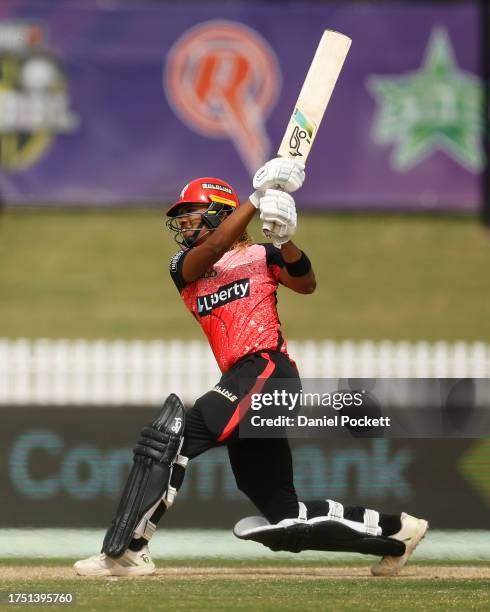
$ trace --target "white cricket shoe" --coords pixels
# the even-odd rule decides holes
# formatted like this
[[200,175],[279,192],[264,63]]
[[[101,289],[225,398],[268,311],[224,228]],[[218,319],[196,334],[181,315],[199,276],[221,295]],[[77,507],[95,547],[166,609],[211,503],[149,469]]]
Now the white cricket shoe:
[[83,576],[140,576],[153,574],[155,570],[155,566],[150,556],[147,545],[140,550],[136,552],[128,549],[120,558],[113,558],[108,556],[103,553],[78,561],[74,564],[74,568],[77,574]]
[[401,513],[401,530],[397,533],[389,537],[399,540],[405,543],[406,547],[405,553],[401,556],[385,556],[376,564],[371,569],[371,573],[375,576],[393,576],[398,574],[425,535],[429,526],[427,520],[419,519],[405,513]]

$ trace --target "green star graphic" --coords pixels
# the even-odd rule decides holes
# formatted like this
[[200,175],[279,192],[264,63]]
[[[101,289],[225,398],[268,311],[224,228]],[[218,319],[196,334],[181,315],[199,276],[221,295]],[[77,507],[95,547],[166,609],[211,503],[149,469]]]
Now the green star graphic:
[[484,164],[484,155],[481,143],[481,134],[483,127],[483,88],[480,79],[473,74],[459,69],[449,37],[445,29],[435,28],[431,35],[420,70],[396,77],[374,76],[368,78],[367,86],[380,106],[373,130],[374,139],[379,145],[395,144],[391,160],[394,168],[400,172],[409,170],[436,151],[442,151],[469,170],[475,172],[481,170]]

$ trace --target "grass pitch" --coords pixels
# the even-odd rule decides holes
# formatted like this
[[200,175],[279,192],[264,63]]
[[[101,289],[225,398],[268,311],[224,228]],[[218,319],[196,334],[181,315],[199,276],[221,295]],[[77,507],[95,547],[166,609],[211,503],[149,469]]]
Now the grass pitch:
[[395,578],[370,578],[368,563],[342,564],[297,563],[241,562],[226,559],[201,561],[177,560],[159,564],[156,576],[137,578],[76,578],[71,568],[71,560],[52,560],[46,564],[41,560],[22,560],[16,562],[4,561],[0,569],[0,588],[4,597],[6,592],[71,592],[76,595],[76,608],[91,610],[256,610],[397,610],[488,609],[488,583],[490,569],[488,565],[448,565],[412,564],[405,569],[402,576]]
[[[318,289],[313,295],[301,296],[284,289],[279,289],[279,308],[286,337],[298,339],[451,340],[490,340],[490,301],[484,298],[490,291],[490,235],[476,219],[468,217],[381,215],[325,215],[300,213],[297,242],[311,257],[318,279]],[[0,218],[0,337],[174,339],[202,338],[201,331],[185,309],[168,275],[168,263],[177,246],[163,227],[162,212],[154,210],[137,211],[6,211]],[[256,222],[251,230],[257,241],[263,241]]]

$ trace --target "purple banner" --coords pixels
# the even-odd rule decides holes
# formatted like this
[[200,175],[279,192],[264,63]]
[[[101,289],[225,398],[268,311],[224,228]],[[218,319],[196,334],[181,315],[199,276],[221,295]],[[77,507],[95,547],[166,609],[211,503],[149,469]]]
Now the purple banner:
[[172,201],[191,178],[216,175],[234,184],[243,199],[250,194],[252,173],[268,158],[274,157],[323,29],[334,29],[349,35],[354,40],[307,164],[307,182],[297,197],[298,205],[317,209],[478,210],[480,206],[480,175],[485,163],[481,142],[482,118],[482,86],[479,74],[479,17],[477,4],[293,4],[161,4],[3,0],[0,6],[0,199],[10,205],[32,204],[101,205],[137,205]]

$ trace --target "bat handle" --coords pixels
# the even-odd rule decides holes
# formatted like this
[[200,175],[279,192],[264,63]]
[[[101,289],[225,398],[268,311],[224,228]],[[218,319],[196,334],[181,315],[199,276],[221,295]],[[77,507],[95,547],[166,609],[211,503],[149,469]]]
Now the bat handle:
[[[273,229],[273,222],[270,222],[264,221],[262,227],[262,231],[265,237],[270,238],[270,234],[272,233]],[[279,190],[283,190],[281,186],[279,185],[274,185],[274,189]]]
[[271,222],[264,221],[262,227],[263,234],[268,238],[269,238],[273,228],[273,223]]

